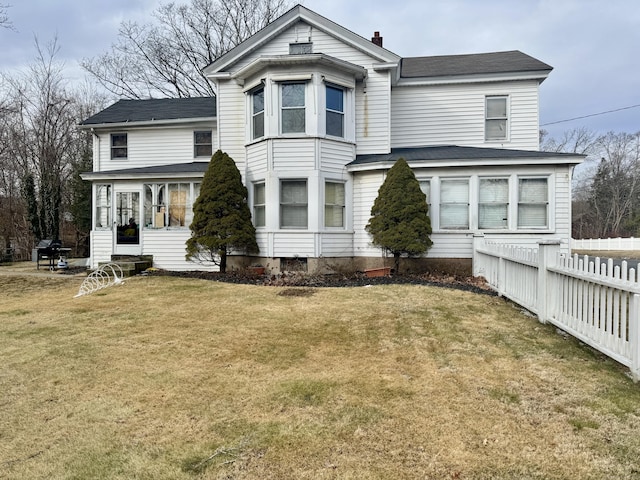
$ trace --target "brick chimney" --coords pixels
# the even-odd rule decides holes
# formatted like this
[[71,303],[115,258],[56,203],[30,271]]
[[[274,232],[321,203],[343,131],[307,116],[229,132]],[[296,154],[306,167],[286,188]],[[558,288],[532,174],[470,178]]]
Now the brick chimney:
[[381,47],[383,46],[383,37],[380,36],[380,32],[376,31],[371,39],[372,43],[373,43],[378,46]]

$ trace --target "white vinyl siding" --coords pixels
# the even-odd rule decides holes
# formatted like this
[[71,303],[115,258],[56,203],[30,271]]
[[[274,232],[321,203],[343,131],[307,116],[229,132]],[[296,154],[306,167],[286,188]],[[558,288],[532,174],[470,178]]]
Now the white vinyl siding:
[[[391,142],[394,148],[418,146],[441,145],[453,145],[483,147],[494,145],[512,149],[535,150],[539,149],[539,129],[538,114],[539,106],[537,81],[521,81],[495,84],[468,84],[394,87],[392,94]],[[486,143],[485,138],[485,100],[488,95],[509,95],[509,132],[508,141]]]

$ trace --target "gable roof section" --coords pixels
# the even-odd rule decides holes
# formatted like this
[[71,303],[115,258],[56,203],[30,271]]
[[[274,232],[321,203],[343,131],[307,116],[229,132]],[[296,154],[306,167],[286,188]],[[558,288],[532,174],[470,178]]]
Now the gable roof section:
[[191,98],[151,99],[145,100],[121,100],[82,122],[80,126],[85,128],[101,126],[119,125],[123,124],[170,123],[174,121],[181,121],[210,120],[216,118],[216,97],[193,97]]
[[220,57],[204,69],[205,74],[214,76],[218,72],[225,71],[243,57],[260,47],[299,21],[303,21],[311,26],[320,30],[369,55],[381,63],[399,63],[400,57],[392,52],[375,44],[369,40],[306,8],[301,5],[297,5],[269,24],[261,30]]
[[586,156],[576,154],[506,149],[468,147],[449,145],[411,148],[393,148],[389,154],[373,154],[357,155],[355,160],[347,165],[348,171],[385,169],[391,167],[399,158],[403,158],[413,167],[430,167],[483,165],[542,164],[580,164]]

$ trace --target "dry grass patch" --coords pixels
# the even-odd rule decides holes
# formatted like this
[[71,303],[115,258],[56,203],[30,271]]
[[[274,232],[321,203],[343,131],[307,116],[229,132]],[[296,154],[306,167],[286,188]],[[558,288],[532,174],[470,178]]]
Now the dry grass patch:
[[406,286],[312,289],[312,295],[283,294],[290,289],[227,284],[169,277],[137,277],[93,295],[74,299],[80,279],[0,278],[0,355],[3,361],[0,373],[0,478],[224,479],[547,478],[566,479],[639,478],[640,429],[640,390],[617,365],[553,331],[500,299],[441,288]]

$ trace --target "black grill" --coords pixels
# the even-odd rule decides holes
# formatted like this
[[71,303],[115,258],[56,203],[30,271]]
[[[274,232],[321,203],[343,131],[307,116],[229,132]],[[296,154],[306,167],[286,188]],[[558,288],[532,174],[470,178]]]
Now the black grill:
[[52,239],[44,239],[39,242],[36,248],[37,250],[37,268],[38,270],[42,261],[46,261],[47,265],[50,270],[54,270],[55,262],[71,250],[70,248],[63,248],[60,240]]

